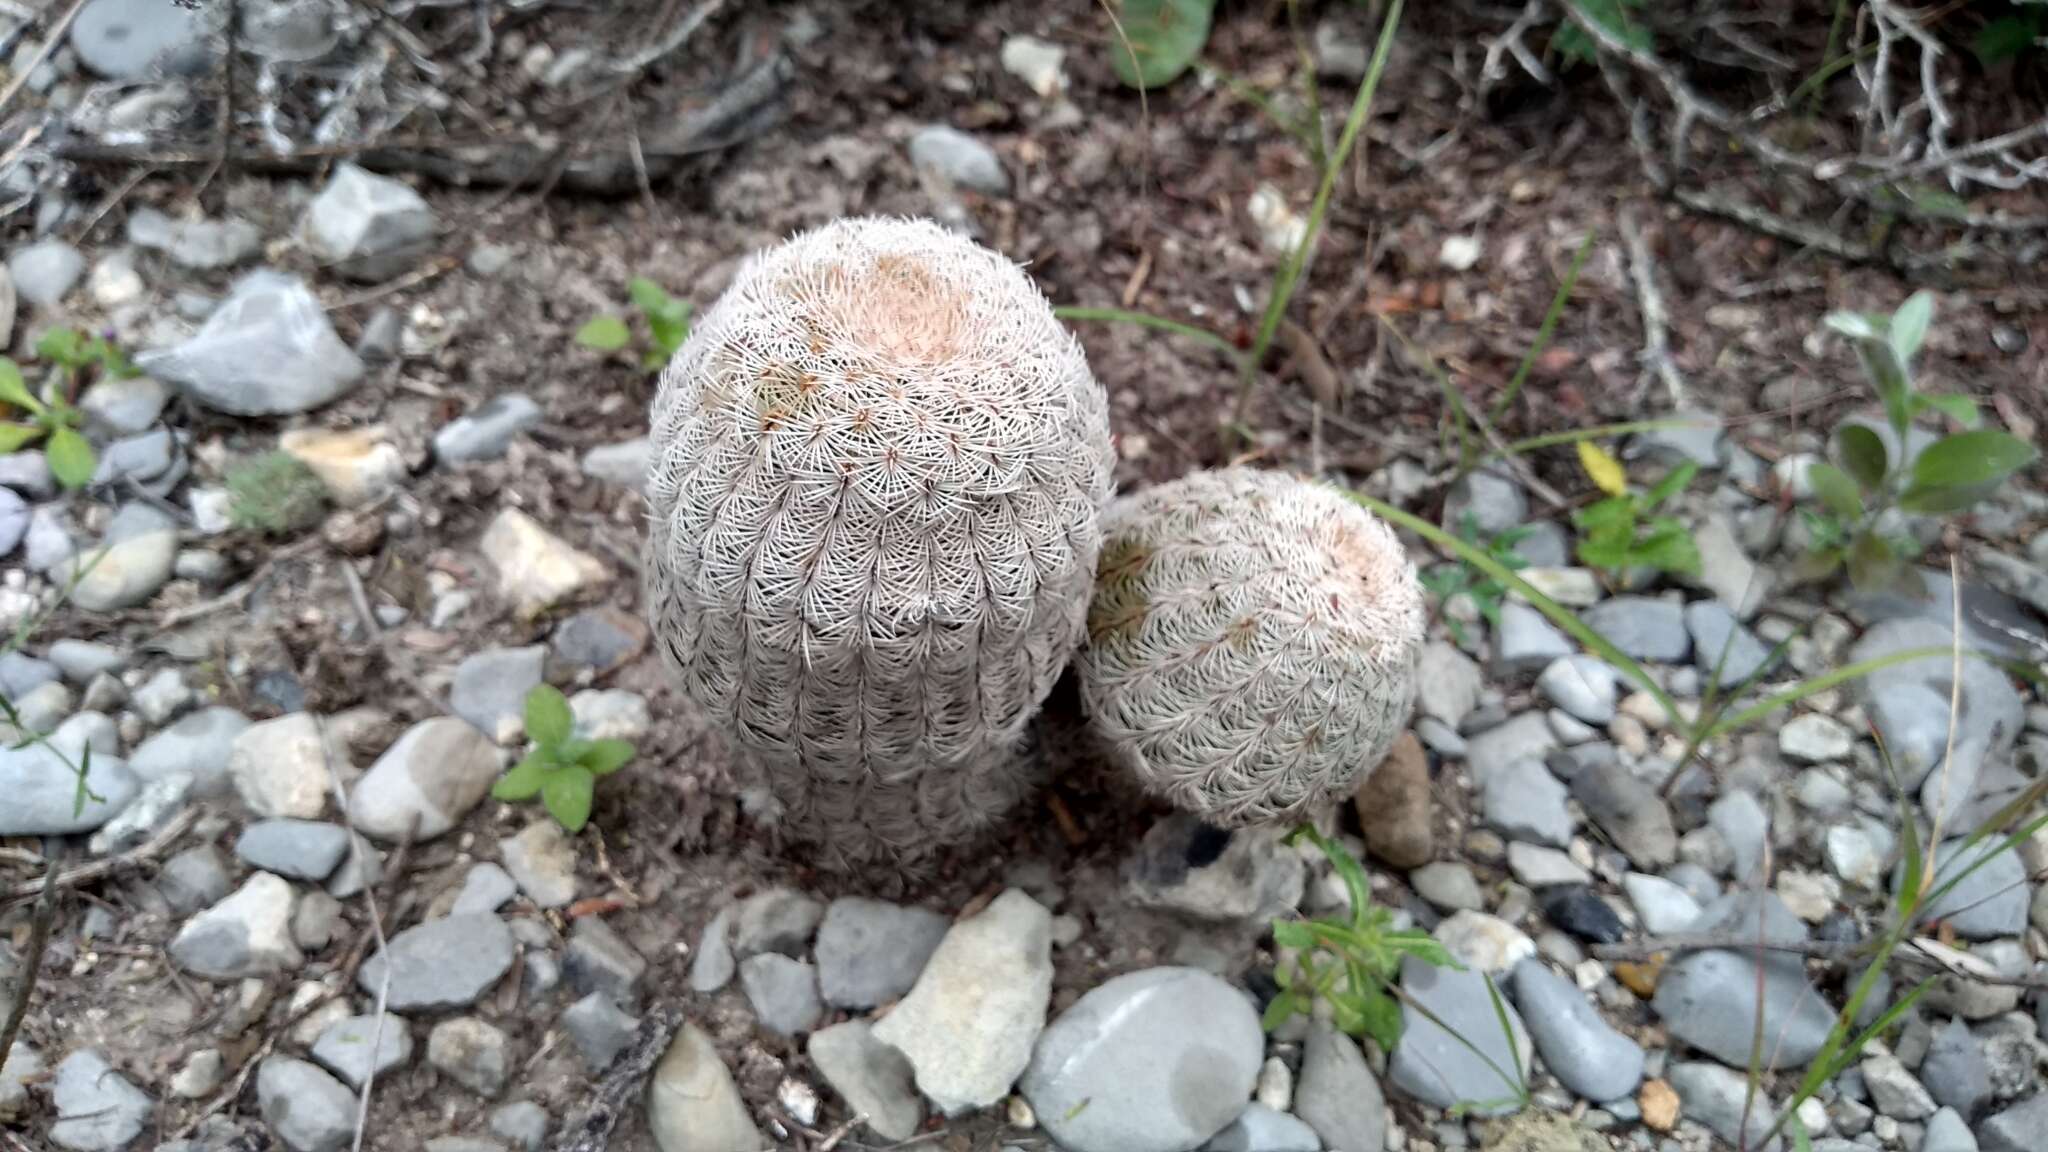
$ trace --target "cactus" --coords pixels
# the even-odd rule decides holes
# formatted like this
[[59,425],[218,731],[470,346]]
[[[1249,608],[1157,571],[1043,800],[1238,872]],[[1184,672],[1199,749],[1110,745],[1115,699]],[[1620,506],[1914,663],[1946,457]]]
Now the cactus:
[[971,835],[1029,791],[1025,729],[1083,635],[1113,461],[1104,395],[1075,342],[1019,267],[927,221],[853,218],[802,234],[749,260],[668,366],[653,406],[646,581],[654,632],[690,699],[727,726],[745,766],[757,770],[786,831],[822,845],[831,864],[900,857]]
[[1226,826],[1296,819],[1321,800],[1350,789],[1381,760],[1407,720],[1425,623],[1418,576],[1390,528],[1328,487],[1276,473],[1235,468],[1191,475],[1117,500],[1103,516],[1103,550],[1085,648],[1077,663],[1090,726],[1145,791],[1211,823]]

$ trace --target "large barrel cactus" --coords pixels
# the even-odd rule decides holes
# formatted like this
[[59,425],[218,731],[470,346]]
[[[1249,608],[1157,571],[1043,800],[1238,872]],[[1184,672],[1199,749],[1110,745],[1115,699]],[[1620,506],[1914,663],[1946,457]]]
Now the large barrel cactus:
[[749,260],[668,366],[653,407],[646,579],[654,632],[690,698],[728,727],[745,762],[759,773],[788,832],[819,845],[828,864],[899,857],[963,838],[993,820],[1029,790],[1021,749],[1033,716],[1082,637],[1113,464],[1104,393],[1043,297],[1013,262],[926,221],[851,218],[802,234]]
[[1193,475],[1119,499],[1105,513],[1103,553],[1079,673],[1090,725],[1145,790],[1211,823],[1226,826],[1294,819],[1376,767],[1407,720],[1424,628],[1423,596],[1414,570],[1392,529],[1330,488],[1282,474],[1237,468]]

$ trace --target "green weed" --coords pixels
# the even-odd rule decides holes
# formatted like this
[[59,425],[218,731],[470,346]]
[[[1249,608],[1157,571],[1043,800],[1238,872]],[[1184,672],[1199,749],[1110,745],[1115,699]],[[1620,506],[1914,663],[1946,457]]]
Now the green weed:
[[635,745],[621,739],[586,740],[575,737],[573,714],[561,691],[543,683],[530,691],[523,705],[526,733],[533,746],[526,756],[492,787],[492,795],[501,801],[517,802],[539,797],[545,809],[569,833],[579,832],[589,820],[597,779],[622,769],[636,753]]

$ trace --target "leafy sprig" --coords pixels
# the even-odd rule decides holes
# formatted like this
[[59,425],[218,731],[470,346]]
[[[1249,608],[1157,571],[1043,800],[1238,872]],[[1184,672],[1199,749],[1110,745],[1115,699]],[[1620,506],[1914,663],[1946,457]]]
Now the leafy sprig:
[[637,752],[633,743],[617,739],[586,740],[574,735],[574,716],[562,692],[543,683],[530,691],[523,705],[526,732],[533,745],[527,755],[493,786],[492,795],[503,802],[519,802],[539,797],[545,809],[566,830],[575,834],[589,821],[597,779],[612,774],[625,766]]

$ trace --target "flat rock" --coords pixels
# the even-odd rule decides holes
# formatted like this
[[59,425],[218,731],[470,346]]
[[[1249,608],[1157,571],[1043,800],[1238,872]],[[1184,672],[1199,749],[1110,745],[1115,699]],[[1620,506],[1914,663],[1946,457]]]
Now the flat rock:
[[1467,748],[1467,764],[1473,779],[1483,787],[1486,779],[1512,764],[1525,759],[1542,760],[1561,745],[1541,712],[1526,712],[1513,717],[1506,722],[1469,736]]
[[1228,830],[1212,828],[1189,814],[1175,813],[1154,823],[1122,870],[1126,895],[1135,903],[1197,919],[1226,922],[1267,919],[1293,909],[1300,902],[1307,872],[1300,856],[1282,843],[1283,830],[1263,826]]
[[182,971],[207,979],[221,981],[270,976],[297,969],[305,962],[291,935],[290,926],[296,895],[287,880],[259,871],[232,895],[185,923],[168,947],[171,959]]
[[559,1024],[584,1059],[586,1068],[594,1075],[602,1073],[633,1040],[640,1021],[620,1008],[608,995],[593,991],[572,1004],[559,1018]]
[[1242,1112],[1264,1059],[1264,1034],[1255,1010],[1245,995],[1213,975],[1196,969],[1167,967],[1127,973],[1092,989],[1043,1031],[1019,1086],[1047,1131],[1063,1147],[1078,1152],[1185,1152],[1206,1142]]
[[247,717],[232,708],[212,706],[192,712],[143,741],[128,760],[129,767],[140,778],[151,781],[177,772],[192,776],[194,794],[208,797],[222,795],[230,788],[229,765],[235,740],[252,725]]
[[69,1055],[57,1065],[50,1091],[57,1118],[47,1132],[52,1142],[74,1152],[108,1152],[125,1147],[140,1136],[154,1112],[154,1100],[111,1067],[101,1052],[83,1048]]
[[[1835,1020],[1834,1009],[1808,980],[1799,955],[1771,952],[1762,960],[1762,981],[1754,951],[1715,950],[1691,953],[1671,962],[1658,984],[1652,1007],[1673,1036],[1731,1065],[1748,1066],[1761,993],[1764,1026],[1772,1041],[1766,1054],[1767,1068],[1801,1068],[1817,1054]],[[1762,902],[1762,938],[1768,942],[1804,942],[1808,931],[1774,893],[1736,891],[1708,904],[1690,930],[1695,933],[1734,932],[1755,935],[1759,929],[1758,901]]]
[[1838,721],[1828,716],[1808,712],[1796,717],[1780,727],[1778,739],[1780,751],[1795,762],[1816,763],[1847,759],[1854,747],[1854,735]]
[[648,1131],[659,1152],[759,1152],[770,1145],[755,1126],[745,1102],[710,1037],[695,1025],[685,1022],[650,1077],[646,1100]]
[[957,922],[934,952],[911,992],[874,1029],[875,1038],[902,1051],[911,1063],[920,1090],[948,1116],[991,1105],[1003,1097],[1026,1066],[1045,1019],[1052,979],[1050,956],[1051,917],[1047,910],[1022,892],[1010,888],[974,917]]
[[614,608],[600,606],[578,612],[562,622],[550,637],[550,645],[555,659],[573,669],[588,669],[594,676],[603,676],[629,664],[640,656],[649,642],[648,628],[637,617]]
[[326,186],[309,204],[299,232],[310,253],[355,280],[385,281],[403,272],[428,251],[437,227],[434,211],[415,189],[397,180],[370,172],[356,164],[344,162],[336,167]]
[[648,962],[623,938],[598,916],[578,917],[563,956],[563,974],[577,993],[602,992],[622,1006],[630,1006],[638,1002],[641,982]]
[[392,1011],[462,1008],[475,1002],[500,979],[513,963],[515,945],[511,932],[495,915],[470,914],[433,919],[391,937],[388,952],[380,950],[359,967],[356,983],[366,995],[376,996],[388,962],[391,971],[388,1004]]
[[349,811],[356,828],[374,838],[394,843],[407,838],[423,842],[448,832],[481,801],[503,769],[502,754],[486,735],[455,717],[437,717],[419,723],[402,735],[372,766],[354,788]]
[[513,439],[542,420],[543,414],[538,404],[522,393],[506,393],[491,397],[472,411],[452,421],[436,432],[433,442],[436,458],[445,464],[498,458],[504,455]]
[[1981,1152],[2038,1152],[2042,1134],[2048,1131],[2048,1091],[2040,1091],[2022,1102],[1984,1120],[1976,1131]]
[[100,827],[126,807],[142,788],[140,782],[121,759],[94,754],[86,774],[87,792],[83,804],[79,804],[78,771],[80,766],[46,745],[34,744],[23,747],[0,747],[0,795],[8,799],[0,809],[0,836],[46,836],[86,832]]
[[1009,178],[999,158],[989,146],[970,134],[945,125],[929,125],[918,130],[909,141],[909,156],[916,167],[934,172],[956,186],[978,192],[999,195],[1008,191]]
[[1569,884],[1586,884],[1592,876],[1567,853],[1558,849],[1543,847],[1517,840],[1508,844],[1507,857],[1510,872],[1520,884],[1533,889]]
[[1483,540],[1521,526],[1528,518],[1528,501],[1519,483],[1499,470],[1484,468],[1469,471],[1454,481],[1446,493],[1443,506],[1443,527],[1454,534],[1476,533]]
[[1767,1094],[1752,1094],[1747,1076],[1730,1068],[1706,1062],[1677,1063],[1667,1070],[1666,1079],[1682,1103],[1684,1116],[1706,1127],[1732,1146],[1754,1149],[1758,1152],[1777,1152],[1782,1143],[1774,1137],[1766,1144],[1763,1139],[1775,1116],[1775,1106]]
[[[1498,1115],[1515,1110],[1516,1104],[1499,1102],[1519,1090],[1479,1056],[1481,1052],[1500,1069],[1526,1082],[1531,1047],[1519,1014],[1502,994],[1500,1003],[1507,1016],[1510,1034],[1503,1032],[1485,976],[1476,971],[1434,967],[1410,955],[1401,964],[1400,983],[1407,996],[1402,1008],[1402,1032],[1388,1065],[1388,1080],[1414,1098],[1439,1109],[1467,1103],[1474,1115]],[[1423,1016],[1417,1005],[1433,1014],[1435,1021]]]
[[69,30],[69,43],[81,63],[95,74],[113,80],[141,79],[160,71],[177,74],[200,73],[217,54],[208,44],[210,29],[206,11],[143,0],[91,0],[80,9]]
[[875,1039],[866,1020],[854,1019],[814,1032],[808,1039],[806,1053],[823,1078],[846,1102],[850,1113],[866,1116],[865,1127],[886,1141],[902,1141],[915,1135],[923,1120],[924,1111],[910,1064],[901,1053]]
[[1480,805],[1485,822],[1513,838],[1561,848],[1570,845],[1574,823],[1566,804],[1568,789],[1549,772],[1540,759],[1526,758],[1484,771],[1474,767],[1481,788]]
[[1512,979],[1515,1003],[1544,1064],[1567,1088],[1593,1102],[1617,1101],[1633,1094],[1642,1079],[1645,1057],[1642,1047],[1610,1026],[1592,1006],[1577,985],[1557,975],[1533,957],[1515,966]]
[[828,906],[818,927],[815,951],[820,991],[827,1003],[837,1008],[868,1009],[899,998],[909,991],[951,925],[946,917],[924,908],[906,907],[860,897],[842,897]]
[[349,833],[339,825],[303,820],[273,819],[253,823],[244,829],[235,844],[235,855],[253,866],[291,879],[320,881],[332,874],[349,848]]
[[427,1061],[434,1069],[458,1084],[486,1098],[495,1097],[502,1091],[509,1074],[509,1040],[501,1030],[482,1020],[472,1017],[458,1017],[437,1023],[428,1035]]
[[1425,646],[1419,658],[1416,672],[1417,706],[1422,715],[1433,717],[1455,728],[1476,705],[1483,686],[1483,673],[1479,665],[1456,647],[1443,641],[1433,641]]
[[1600,633],[1624,653],[1638,660],[1674,663],[1684,660],[1691,648],[1691,639],[1681,607],[1668,601],[1633,595],[1612,597],[1587,610],[1582,617],[1587,625]]
[[514,605],[520,617],[530,618],[585,589],[610,581],[610,570],[599,560],[574,548],[517,509],[507,508],[500,512],[487,529],[480,543],[481,551],[497,570],[499,598]]
[[1645,932],[1653,936],[1669,935],[1685,931],[1699,916],[1701,907],[1691,894],[1679,885],[1661,877],[1631,872],[1623,878],[1623,887],[1636,911],[1638,919]]
[[401,1017],[386,1012],[380,1031],[378,1018],[374,1015],[352,1016],[335,1022],[323,1030],[310,1051],[311,1058],[357,1091],[373,1071],[379,1076],[409,1064],[415,1047],[410,1025]]
[[86,270],[84,256],[74,247],[58,239],[46,239],[23,246],[10,255],[7,264],[14,291],[20,299],[45,310],[55,309],[76,285]]
[[[59,583],[71,587],[71,602],[86,611],[108,613],[136,607],[146,603],[172,576],[178,548],[177,532],[166,528],[110,540],[90,553],[75,555],[57,564],[54,573]],[[33,544],[33,524],[29,533]]]
[[492,1110],[489,1122],[491,1132],[522,1152],[539,1152],[547,1137],[549,1122],[547,1111],[538,1104],[531,1101],[517,1101]]
[[1919,1152],[1978,1152],[1978,1144],[1967,1123],[1954,1108],[1943,1108],[1927,1121]]
[[823,1004],[818,993],[816,972],[812,965],[778,953],[764,952],[747,958],[739,963],[741,985],[762,1027],[775,1034],[789,1036],[799,1035],[815,1027],[823,1015]]
[[1652,786],[1635,776],[1629,768],[1615,760],[1580,772],[1571,780],[1571,792],[1589,819],[1641,869],[1665,867],[1677,859],[1678,837],[1668,805]]
[[1275,1110],[1255,1101],[1244,1109],[1235,1120],[1203,1146],[1205,1152],[1320,1152],[1322,1143],[1315,1129],[1296,1116]]
[[323,748],[319,721],[309,713],[297,712],[251,725],[236,736],[228,760],[228,775],[243,803],[260,817],[314,819],[324,812],[332,785],[329,770],[330,757],[336,770],[345,774],[350,770],[339,739],[331,735]]
[[156,877],[156,887],[174,914],[183,916],[224,899],[231,887],[225,861],[211,844],[202,844],[180,852],[164,862]]
[[1960,881],[1941,898],[1927,902],[1918,912],[1923,923],[1945,922],[1959,935],[1967,939],[1984,940],[2023,935],[2028,924],[2030,893],[2027,868],[2015,847],[1998,853],[1999,839],[1994,837],[1966,851],[1964,839],[1946,840],[1937,851],[1936,889],[1960,876]]
[[1748,681],[1765,671],[1770,662],[1771,649],[1739,622],[1727,606],[1719,601],[1692,602],[1684,609],[1684,619],[1692,640],[1695,666],[1703,676],[1712,677],[1719,670],[1718,685],[1730,688]]
[[1992,1095],[1991,1071],[1979,1041],[1960,1018],[1952,1018],[1946,1026],[1937,1026],[1918,1070],[1921,1081],[1936,1102],[1969,1120]]
[[1301,1070],[1294,1092],[1294,1112],[1314,1130],[1326,1148],[1337,1150],[1357,1149],[1369,1152],[1385,1148],[1386,1106],[1379,1082],[1354,1041],[1322,1023],[1312,1027],[1304,1046]]
[[137,355],[136,363],[160,379],[177,386],[206,407],[235,415],[264,416],[306,412],[334,401],[351,390],[364,374],[364,365],[334,331],[319,300],[300,279],[261,268],[244,276],[192,337],[180,345]]
[[1512,675],[1540,671],[1555,660],[1573,654],[1574,648],[1566,636],[1536,609],[1514,601],[1501,604],[1494,643],[1493,668],[1497,675]]
[[196,271],[215,271],[244,263],[262,253],[263,239],[261,231],[249,221],[237,218],[173,217],[150,207],[140,207],[130,214],[126,228],[127,239],[136,247],[161,252],[176,266]]
[[500,744],[509,744],[523,733],[523,710],[527,695],[542,682],[547,650],[542,644],[524,647],[490,649],[468,656],[457,666],[449,688],[450,710]]
[[636,489],[644,485],[652,452],[650,438],[642,437],[629,441],[595,447],[586,452],[581,463],[581,470],[587,476],[600,481]]
[[1558,658],[1546,667],[1537,680],[1536,687],[1546,698],[1572,716],[1589,724],[1604,725],[1611,721],[1615,713],[1619,676],[1612,667],[1596,657],[1582,653]]
[[1408,879],[1417,894],[1437,908],[1449,911],[1464,910],[1478,910],[1484,906],[1484,895],[1470,867],[1462,862],[1434,862],[1410,872]]
[[309,1062],[273,1055],[259,1065],[256,1078],[256,1092],[260,1112],[266,1125],[292,1152],[339,1152],[349,1146],[355,1126],[356,1098],[342,1083]]
[[517,894],[519,888],[511,875],[498,865],[488,862],[483,862],[472,866],[465,875],[464,883],[449,910],[453,914],[490,913],[496,911]]
[[825,912],[825,905],[791,888],[777,886],[769,888],[748,897],[738,905],[732,924],[732,947],[737,955],[744,957],[771,951],[795,958],[802,957]]
[[1502,973],[1512,968],[1522,959],[1535,954],[1536,946],[1528,935],[1499,917],[1476,911],[1459,911],[1436,926],[1432,934],[1459,962],[1487,973]]
[[730,942],[730,923],[733,909],[727,908],[719,911],[706,926],[700,938],[688,978],[692,991],[702,994],[713,993],[723,988],[735,976],[736,966]]

